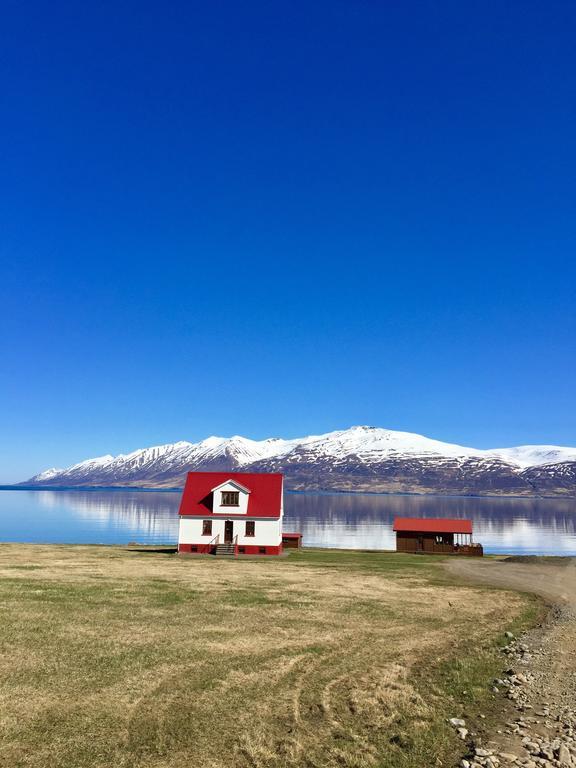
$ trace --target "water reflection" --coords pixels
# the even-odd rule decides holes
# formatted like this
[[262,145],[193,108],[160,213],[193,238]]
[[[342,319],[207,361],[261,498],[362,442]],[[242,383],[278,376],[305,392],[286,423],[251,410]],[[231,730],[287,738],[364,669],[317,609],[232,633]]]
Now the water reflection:
[[177,541],[180,493],[165,492],[118,491],[0,491],[0,540],[57,543],[125,543],[132,541],[147,543],[171,543]]
[[392,496],[361,494],[290,494],[286,501],[286,528],[291,527],[302,532],[307,545],[375,549],[389,549],[395,546],[392,524],[394,516],[470,518],[474,521],[474,539],[482,542],[488,552],[560,554],[576,554],[576,499],[516,499],[414,496]]
[[63,505],[73,514],[85,521],[88,528],[96,522],[99,528],[106,529],[120,533],[124,531],[131,532],[136,536],[156,543],[161,540],[176,541],[178,533],[178,523],[177,514],[180,501],[180,493],[162,492],[134,492],[130,491],[86,492],[63,492],[43,491],[39,500],[41,505],[53,507],[57,510]]
[[[515,499],[443,497],[391,496],[368,494],[336,494],[288,493],[285,498],[285,530],[302,531],[306,546],[366,549],[394,549],[393,519],[395,515],[422,517],[467,517],[474,521],[474,538],[483,543],[488,552],[560,554],[576,554],[576,499]],[[0,491],[0,540],[9,541],[94,543],[125,543],[132,541],[151,543],[173,543],[177,540],[179,493],[131,491]]]

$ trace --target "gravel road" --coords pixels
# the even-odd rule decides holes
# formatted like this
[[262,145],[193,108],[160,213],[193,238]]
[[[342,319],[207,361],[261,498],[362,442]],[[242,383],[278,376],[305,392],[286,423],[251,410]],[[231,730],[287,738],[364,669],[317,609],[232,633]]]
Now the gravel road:
[[463,558],[452,558],[446,562],[448,569],[463,578],[472,581],[536,594],[542,597],[551,605],[569,605],[576,609],[576,558],[559,558],[555,560],[543,561],[539,558],[512,558],[500,560]]
[[576,768],[576,559],[509,558],[476,560],[452,557],[446,564],[450,572],[467,581],[537,594],[543,598],[551,609],[543,625],[519,638],[511,638],[503,651],[503,669],[501,677],[494,681],[494,692],[503,696],[503,721],[495,732],[467,741],[471,753],[461,764],[463,768],[522,766],[526,768]]

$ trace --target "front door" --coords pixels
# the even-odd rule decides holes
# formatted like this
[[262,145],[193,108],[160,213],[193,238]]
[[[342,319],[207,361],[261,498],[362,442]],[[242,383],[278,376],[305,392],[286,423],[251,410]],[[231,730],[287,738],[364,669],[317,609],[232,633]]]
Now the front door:
[[231,543],[233,540],[233,521],[229,520],[225,520],[224,541],[226,543]]

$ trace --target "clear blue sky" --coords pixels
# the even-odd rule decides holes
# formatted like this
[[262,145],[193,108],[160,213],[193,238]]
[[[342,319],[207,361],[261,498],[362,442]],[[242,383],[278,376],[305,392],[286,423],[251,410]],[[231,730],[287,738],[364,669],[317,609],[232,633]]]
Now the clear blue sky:
[[43,468],[158,443],[223,434],[298,436],[364,423],[417,432],[482,448],[534,442],[576,444],[576,7],[573,2],[466,2],[338,0],[327,2],[78,2],[24,3],[13,1],[3,4],[0,52],[0,481],[18,481]]

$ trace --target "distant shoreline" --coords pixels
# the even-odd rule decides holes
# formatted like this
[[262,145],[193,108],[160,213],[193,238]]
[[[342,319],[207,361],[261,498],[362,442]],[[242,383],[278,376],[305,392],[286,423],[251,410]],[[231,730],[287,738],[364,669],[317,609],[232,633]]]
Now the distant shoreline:
[[[549,495],[477,494],[467,494],[400,492],[356,490],[349,489],[345,490],[329,489],[331,490],[306,489],[302,490],[286,489],[287,494],[332,495],[345,495],[349,494],[358,495],[405,497],[479,499],[538,500],[572,500],[576,502],[576,496],[568,495]],[[51,491],[96,492],[100,491],[113,492],[128,491],[132,492],[163,493],[179,493],[183,492],[183,487],[156,488],[136,486],[63,486],[13,485],[0,485],[0,491]]]
[[49,491],[88,491],[92,492],[97,491],[127,491],[150,492],[182,492],[184,487],[156,488],[132,486],[52,486],[30,485],[18,485],[0,485],[0,491]]

